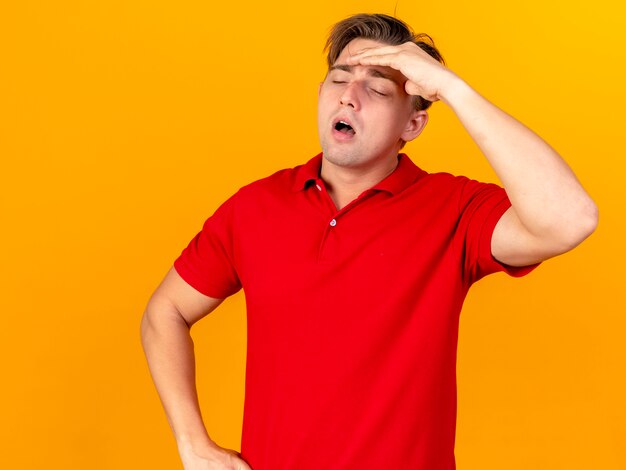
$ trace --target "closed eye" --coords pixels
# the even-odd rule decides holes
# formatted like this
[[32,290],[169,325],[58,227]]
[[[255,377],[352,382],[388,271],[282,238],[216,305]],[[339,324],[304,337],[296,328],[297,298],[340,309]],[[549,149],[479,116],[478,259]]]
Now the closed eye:
[[378,90],[374,89],[371,89],[374,93],[380,96],[387,96],[387,94]]

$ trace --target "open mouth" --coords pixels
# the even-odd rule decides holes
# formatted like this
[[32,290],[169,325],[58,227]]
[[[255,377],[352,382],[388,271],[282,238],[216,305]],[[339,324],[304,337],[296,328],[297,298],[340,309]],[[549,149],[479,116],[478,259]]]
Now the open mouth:
[[344,134],[349,135],[355,135],[355,132],[351,125],[346,122],[342,120],[340,120],[334,125],[334,129]]

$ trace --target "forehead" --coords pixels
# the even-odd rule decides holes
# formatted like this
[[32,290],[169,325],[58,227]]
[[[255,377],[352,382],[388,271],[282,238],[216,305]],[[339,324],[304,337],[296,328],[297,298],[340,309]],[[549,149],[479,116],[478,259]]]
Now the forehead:
[[337,58],[336,63],[343,63],[347,57],[354,55],[367,49],[384,46],[388,46],[388,44],[373,40],[364,38],[356,38],[351,41],[346,45]]
[[[351,56],[368,49],[384,46],[390,46],[388,44],[369,39],[361,38],[356,38],[347,44],[341,52],[333,65],[333,67],[346,65],[346,59]],[[370,73],[370,75],[377,76],[382,76],[389,79],[399,85],[402,85],[406,78],[397,70],[387,66],[370,65],[366,66],[356,66],[350,67],[351,69],[358,68],[372,69],[382,73],[379,75]],[[338,68],[343,69],[343,67]]]

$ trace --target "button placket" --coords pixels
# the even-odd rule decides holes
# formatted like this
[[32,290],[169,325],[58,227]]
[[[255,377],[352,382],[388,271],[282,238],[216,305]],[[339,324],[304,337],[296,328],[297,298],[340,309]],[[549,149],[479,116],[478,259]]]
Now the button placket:
[[329,248],[328,243],[333,244],[337,241],[335,239],[339,234],[336,230],[338,219],[358,205],[371,197],[376,191],[369,190],[364,192],[358,197],[346,206],[338,211],[334,203],[327,192],[324,184],[321,180],[317,180],[315,186],[317,190],[325,200],[329,208],[332,212],[331,217],[323,233],[318,250],[318,261],[323,262],[330,261],[328,252]]

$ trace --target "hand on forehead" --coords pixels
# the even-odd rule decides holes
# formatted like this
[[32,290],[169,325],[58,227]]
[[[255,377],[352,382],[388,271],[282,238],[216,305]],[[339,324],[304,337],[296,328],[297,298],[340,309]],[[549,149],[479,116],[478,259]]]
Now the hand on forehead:
[[342,59],[352,56],[357,55],[368,50],[374,49],[386,46],[388,45],[371,39],[361,38],[355,38],[347,44],[345,48],[341,52],[338,58],[337,57],[337,62]]
[[370,39],[360,38],[356,38],[347,44],[345,48],[341,52],[337,58],[335,65],[347,65],[351,67],[360,66],[382,71],[386,77],[400,84],[408,79],[398,69],[392,66],[379,64],[362,64],[350,59],[365,52],[375,52],[379,50],[383,51],[388,48],[396,47],[391,45]]

